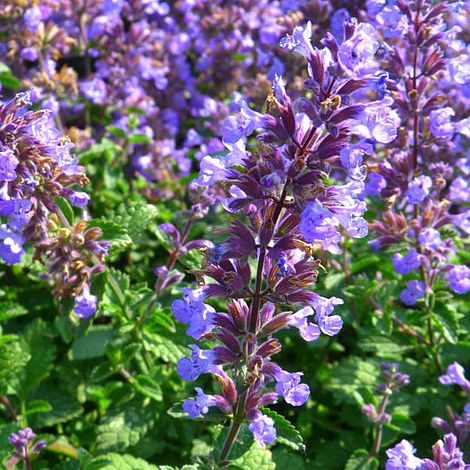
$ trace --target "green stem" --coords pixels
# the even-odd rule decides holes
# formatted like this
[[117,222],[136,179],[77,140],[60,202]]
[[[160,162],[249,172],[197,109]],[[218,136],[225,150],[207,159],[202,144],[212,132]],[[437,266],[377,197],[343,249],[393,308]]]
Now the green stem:
[[247,395],[247,390],[240,397],[237,406],[235,414],[228,433],[221,450],[218,458],[218,462],[222,465],[226,462],[235,442],[239,432],[245,416],[245,411]]
[[[376,425],[376,429],[373,447],[371,456],[374,457],[379,453],[381,447],[383,432],[383,423],[379,423]],[[381,417],[384,413],[389,400],[389,395],[385,395],[382,401],[380,408],[378,412],[378,416]]]

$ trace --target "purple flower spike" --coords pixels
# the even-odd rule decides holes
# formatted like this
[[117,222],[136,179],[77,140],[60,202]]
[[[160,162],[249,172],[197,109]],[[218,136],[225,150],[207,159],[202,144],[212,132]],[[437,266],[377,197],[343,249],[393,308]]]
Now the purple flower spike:
[[275,440],[277,435],[273,419],[272,419],[258,411],[257,410],[255,417],[249,426],[249,430],[253,433],[255,439],[261,447],[263,447],[268,444],[272,444]]
[[425,287],[424,283],[416,280],[412,280],[408,282],[407,286],[400,294],[400,298],[403,303],[408,306],[412,306],[415,305],[418,299],[424,296],[425,291]]

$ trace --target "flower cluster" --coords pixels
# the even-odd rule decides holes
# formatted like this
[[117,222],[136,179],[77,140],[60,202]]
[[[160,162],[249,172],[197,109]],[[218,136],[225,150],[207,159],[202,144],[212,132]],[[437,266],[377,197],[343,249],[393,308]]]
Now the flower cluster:
[[[73,206],[84,209],[90,197],[86,194],[73,188],[89,183],[84,171],[70,151],[73,146],[57,129],[48,111],[31,111],[26,108],[30,105],[30,93],[20,93],[7,103],[0,105],[0,215],[7,221],[0,226],[0,257],[6,264],[15,264],[20,262],[24,253],[23,244],[30,241],[37,249],[36,256],[40,259],[42,254],[46,255],[51,277],[56,285],[55,293],[60,297],[67,295],[75,297],[77,314],[82,315],[85,310],[90,314],[92,302],[96,311],[96,297],[89,295],[87,283],[91,275],[103,271],[103,267],[85,253],[88,249],[99,255],[100,263],[107,250],[107,242],[96,241],[101,235],[101,230],[82,233],[86,224],[82,223],[70,231],[67,222],[56,201],[60,197],[65,198]],[[57,226],[50,217],[54,214],[57,222],[59,216],[63,227]],[[51,224],[54,225],[57,236],[53,236]],[[80,308],[84,301],[87,309]]]
[[[433,456],[433,460],[427,459],[421,459],[415,456],[416,449],[414,449],[410,442],[403,440],[392,449],[387,450],[388,459],[385,466],[387,470],[397,469],[404,470],[435,470],[458,469],[462,470],[470,468],[470,466],[463,461],[464,455],[460,449],[466,449],[467,443],[470,436],[470,415],[469,402],[464,409],[464,414],[462,418],[449,408],[450,423],[447,422],[440,418],[433,418],[432,425],[445,433],[443,440],[439,440],[432,448]],[[466,379],[464,368],[456,362],[448,366],[446,373],[439,377],[439,382],[444,385],[459,385],[466,393],[470,400],[470,382]]]
[[461,204],[469,201],[468,172],[465,138],[469,137],[469,123],[459,103],[466,100],[464,83],[468,82],[469,73],[464,41],[459,38],[461,27],[445,21],[446,16],[457,6],[446,2],[433,6],[430,1],[420,0],[407,3],[398,1],[382,2],[372,0],[367,2],[368,13],[385,40],[382,66],[389,73],[385,83],[394,100],[394,108],[401,121],[400,132],[393,141],[388,142],[386,158],[370,163],[372,170],[365,187],[369,195],[380,195],[386,202],[386,210],[382,220],[374,220],[371,225],[376,237],[371,243],[374,249],[394,245],[393,265],[397,273],[410,277],[399,298],[406,306],[413,306],[423,297],[425,302],[443,278],[454,293],[463,294],[470,290],[470,268],[451,263],[458,247],[449,233],[468,235],[468,223],[470,212]]
[[42,439],[34,443],[36,436],[31,428],[26,428],[14,433],[10,433],[9,440],[11,444],[15,449],[13,455],[13,459],[9,460],[8,468],[13,465],[14,465],[19,461],[25,462],[26,468],[30,468],[30,461],[31,457],[36,455],[46,446],[46,442]]
[[[167,184],[149,185],[145,194],[150,198],[170,198],[174,190],[170,181],[189,174],[192,154],[199,158],[208,153],[224,150],[218,135],[221,122],[229,112],[225,102],[237,90],[260,104],[269,90],[269,80],[282,73],[293,80],[298,74],[300,61],[291,55],[288,66],[284,65],[287,54],[277,46],[278,40],[302,18],[316,18],[315,36],[319,36],[328,24],[332,8],[330,2],[250,0],[238,2],[200,0],[196,2],[187,0],[170,2],[151,0],[86,1],[54,0],[26,4],[15,0],[6,0],[0,7],[0,14],[5,20],[6,41],[0,43],[0,59],[9,65],[17,75],[23,77],[24,86],[34,88],[33,99],[51,110],[82,148],[104,135],[102,129],[90,129],[90,115],[99,108],[106,114],[113,130],[110,135],[125,147],[131,173],[143,176],[146,180]],[[351,10],[358,10],[354,2],[350,2]],[[137,135],[134,141],[127,139],[129,135]]]
[[[321,263],[312,256],[317,250],[339,253],[343,235],[358,239],[368,234],[363,215],[367,207],[363,199],[365,172],[362,160],[364,154],[371,151],[371,136],[393,133],[394,113],[374,87],[382,72],[374,59],[379,43],[369,44],[367,37],[374,35],[375,29],[354,19],[345,23],[343,39],[338,43],[330,33],[326,35],[321,49],[311,45],[312,25],[298,26],[281,41],[281,47],[301,54],[307,60],[309,77],[304,84],[311,97],[301,97],[293,101],[287,92],[282,78],[276,75],[266,114],[253,111],[242,98],[233,103],[238,113],[224,120],[222,131],[224,142],[229,152],[225,157],[207,156],[202,159],[200,175],[193,184],[203,192],[209,187],[213,189],[223,207],[234,216],[226,242],[206,251],[206,267],[195,273],[203,286],[196,290],[184,289],[184,298],[173,302],[173,312],[178,320],[188,324],[187,334],[198,341],[215,341],[220,344],[207,350],[193,343],[191,357],[179,360],[178,371],[184,380],[195,381],[202,374],[211,373],[222,388],[221,395],[208,395],[199,387],[195,398],[184,401],[183,408],[192,418],[208,413],[210,407],[218,407],[222,412],[233,416],[232,429],[218,459],[225,461],[241,423],[245,420],[259,445],[271,444],[276,436],[273,419],[263,413],[263,407],[282,398],[293,406],[301,406],[308,400],[310,389],[302,380],[302,372],[287,372],[272,359],[283,347],[274,335],[284,328],[297,328],[305,341],[316,341],[321,335],[334,336],[342,329],[342,319],[333,309],[344,302],[336,297],[326,298],[307,288],[314,285]],[[218,312],[207,302],[213,297],[227,299],[227,312]],[[247,139],[256,129],[258,146],[254,151],[247,151]],[[377,94],[378,101],[367,103],[363,93],[366,89]],[[333,185],[330,180],[335,177],[343,181]],[[254,271],[250,265],[252,260],[256,261]],[[384,132],[375,132],[381,126]]]
[[462,415],[460,415],[449,406],[447,407],[448,417],[448,421],[438,417],[434,417],[432,421],[432,426],[446,434],[451,433],[456,436],[458,444],[462,449],[466,449],[470,436],[470,381],[466,380],[464,368],[458,363],[454,362],[448,366],[446,373],[439,377],[439,382],[444,385],[458,385],[466,393],[468,402],[464,407]]
[[446,434],[443,439],[436,442],[432,449],[433,455],[433,459],[420,459],[414,455],[416,451],[408,441],[403,440],[392,449],[386,451],[388,458],[385,468],[387,470],[445,470],[449,469],[464,470],[470,467],[463,460],[463,454],[457,445],[456,437],[452,434]]

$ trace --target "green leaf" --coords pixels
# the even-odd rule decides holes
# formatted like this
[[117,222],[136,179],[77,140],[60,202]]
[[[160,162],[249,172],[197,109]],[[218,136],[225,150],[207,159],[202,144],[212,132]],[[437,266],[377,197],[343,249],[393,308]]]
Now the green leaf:
[[33,397],[41,401],[47,400],[52,409],[44,414],[39,414],[32,416],[28,419],[30,425],[34,428],[38,428],[49,427],[68,422],[82,414],[83,410],[79,402],[75,396],[53,384],[45,382],[35,393]]
[[79,360],[95,358],[103,356],[106,351],[106,343],[112,339],[114,333],[112,325],[100,325],[98,326],[92,326],[86,335],[75,340],[71,348],[70,354],[72,360]]
[[156,357],[163,360],[163,361],[175,364],[188,353],[188,349],[178,344],[174,337],[176,335],[168,335],[164,336],[146,331],[143,336],[144,342],[144,347]]
[[272,455],[271,451],[265,448],[260,447],[258,444],[254,443],[249,451],[245,453],[242,457],[232,461],[230,467],[229,465],[229,470],[246,470],[250,469],[257,470],[274,470],[276,467],[276,465],[272,459]]
[[136,381],[133,385],[135,389],[145,396],[157,401],[162,401],[163,397],[162,392],[160,385],[151,378],[145,375],[140,374],[136,377]]
[[13,342],[4,343],[0,345],[0,395],[4,395],[9,392],[16,391],[18,382],[18,374],[26,364],[30,358],[29,353],[21,348],[20,344],[17,340]]
[[113,125],[109,125],[106,130],[116,137],[124,139],[126,139],[127,135],[125,131],[120,127]]
[[56,348],[50,335],[47,323],[40,319],[36,319],[26,327],[24,333],[20,339],[20,343],[23,350],[29,353],[30,358],[20,375],[20,386],[19,395],[24,398],[32,391],[48,376],[53,364],[56,352]]
[[134,242],[142,235],[151,221],[154,220],[157,214],[157,210],[155,206],[140,202],[132,202],[127,205],[122,205],[118,208],[117,213],[113,218],[113,221],[126,229]]
[[115,412],[106,416],[97,428],[97,442],[96,440],[97,451],[101,453],[105,452],[116,451],[122,452],[137,445],[146,435],[153,426],[157,415],[155,408],[141,402],[127,403],[124,410]]
[[305,447],[302,436],[292,424],[285,418],[281,415],[274,411],[268,408],[263,408],[262,411],[264,414],[274,420],[275,426],[277,433],[277,442],[281,443],[296,450],[304,451]]
[[390,423],[386,423],[385,426],[391,429],[399,432],[405,434],[414,434],[416,431],[416,427],[414,421],[407,415],[400,413],[394,413],[391,414],[392,419]]
[[397,338],[392,339],[384,335],[371,335],[364,338],[359,342],[359,346],[363,351],[375,353],[378,356],[384,358],[396,359],[401,357],[405,353],[411,349],[410,345],[399,344]]
[[24,315],[28,313],[27,309],[21,305],[14,302],[8,301],[0,301],[0,322],[5,321]]
[[10,73],[0,73],[0,82],[2,86],[6,88],[17,89],[21,87],[21,81]]
[[345,470],[375,470],[379,467],[379,463],[378,459],[370,456],[368,451],[364,449],[358,449],[353,452],[348,461],[346,465]]
[[457,344],[458,338],[459,322],[463,315],[457,312],[455,306],[450,303],[445,304],[436,304],[435,309],[432,313],[432,317],[437,327],[442,333],[447,342],[453,344]]
[[273,456],[272,458],[276,465],[276,469],[280,469],[289,468],[297,470],[306,470],[313,467],[309,467],[305,462],[303,457],[296,453],[294,453],[290,450],[283,447],[276,447],[272,452]]
[[110,245],[110,254],[115,255],[124,251],[130,246],[134,243],[128,233],[127,229],[121,226],[117,223],[109,220],[98,219],[94,219],[89,226],[98,227],[103,231],[102,239],[109,241]]
[[51,404],[48,401],[44,400],[32,400],[28,402],[27,402],[25,415],[30,415],[36,413],[45,413],[49,412],[53,409]]
[[95,468],[102,470],[159,470],[159,467],[149,463],[144,460],[140,458],[137,458],[128,454],[108,453],[94,460],[96,461],[98,460],[101,462],[108,461]]
[[[241,458],[248,452],[249,452],[253,445],[253,437],[246,423],[243,423],[240,427],[239,431],[227,460],[233,461]],[[226,427],[218,426],[219,431],[214,444],[213,456],[216,461],[218,458],[225,442],[227,436],[230,430],[230,426],[224,426]]]
[[132,143],[143,143],[147,144],[151,142],[151,138],[145,134],[140,133],[136,133],[132,135],[131,135],[129,139],[129,142]]
[[62,197],[57,197],[55,201],[57,205],[62,212],[66,218],[70,225],[74,225],[74,212],[72,207],[68,200]]

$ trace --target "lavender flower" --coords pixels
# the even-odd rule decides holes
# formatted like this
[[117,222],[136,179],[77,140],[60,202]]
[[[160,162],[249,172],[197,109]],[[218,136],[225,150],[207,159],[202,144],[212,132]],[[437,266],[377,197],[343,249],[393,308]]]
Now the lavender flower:
[[432,186],[432,179],[428,176],[423,175],[414,179],[410,184],[406,193],[406,195],[410,204],[419,204],[427,197]]
[[183,405],[183,409],[190,417],[194,419],[203,414],[207,414],[210,407],[216,406],[216,398],[213,396],[204,394],[201,388],[197,387],[195,389],[197,394],[196,399],[190,399],[184,400]]
[[274,421],[270,418],[258,411],[255,416],[255,417],[249,425],[249,428],[258,444],[263,447],[268,444],[272,444],[276,438],[276,430],[274,427]]
[[465,370],[459,363],[455,362],[448,366],[447,370],[445,374],[439,377],[439,382],[444,385],[450,385],[454,384],[458,385],[463,389],[470,395],[470,382],[466,379],[465,374]]
[[450,288],[455,292],[459,294],[463,294],[467,293],[470,289],[470,270],[467,266],[463,265],[455,265],[450,268],[446,275],[446,279],[448,280]]
[[463,470],[468,467],[463,460],[463,454],[458,447],[455,435],[450,433],[444,436],[443,440],[439,440],[432,448],[433,454],[433,460],[427,459],[419,459],[413,455],[416,451],[408,441],[403,440],[393,448],[386,451],[388,458],[385,469],[388,470],[398,469],[405,470],[435,470],[458,469]]
[[388,457],[385,467],[386,470],[418,470],[423,468],[424,462],[423,460],[416,457],[415,456],[416,449],[406,440],[402,440],[401,442],[391,449],[387,450],[386,453]]
[[407,287],[400,293],[400,299],[405,305],[410,306],[415,305],[418,299],[424,296],[425,292],[425,287],[424,283],[416,280],[412,280],[407,283]]
[[[18,431],[17,433],[10,433],[8,440],[15,449],[14,456],[17,460],[23,460],[28,468],[30,468],[30,463],[31,457],[36,455],[47,445],[44,439],[38,440],[33,446],[36,436],[30,427]],[[13,464],[17,462],[13,462]]]
[[96,311],[97,307],[97,297],[90,294],[90,292],[88,284],[85,284],[82,289],[81,293],[75,297],[74,301],[75,303],[74,312],[80,317],[84,318],[88,318],[93,315]]
[[421,257],[417,251],[413,248],[409,248],[409,251],[404,255],[397,253],[394,254],[392,258],[393,267],[397,273],[404,275],[408,274],[412,271],[417,269],[421,264]]

